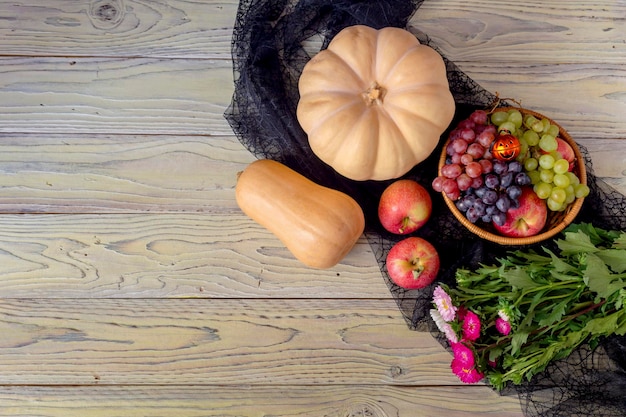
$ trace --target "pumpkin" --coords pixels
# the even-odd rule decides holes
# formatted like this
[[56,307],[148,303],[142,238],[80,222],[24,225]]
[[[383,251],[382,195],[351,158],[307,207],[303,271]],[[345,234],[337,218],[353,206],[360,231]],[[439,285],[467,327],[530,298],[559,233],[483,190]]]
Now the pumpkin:
[[433,49],[420,43],[414,35],[404,29],[389,27],[378,30],[362,25],[346,27],[333,38],[326,49],[319,52],[305,65],[298,82],[300,97],[297,107],[297,118],[307,136],[312,152],[343,176],[353,180],[386,180],[400,177],[431,154],[454,116],[455,102],[449,88],[445,64],[441,56]]
[[329,268],[341,261],[353,247],[363,232],[365,223],[363,211],[357,202],[345,193],[319,185],[281,163],[273,160],[262,159],[253,162],[239,175],[235,190],[237,203],[244,213],[274,234],[298,260],[313,268]]

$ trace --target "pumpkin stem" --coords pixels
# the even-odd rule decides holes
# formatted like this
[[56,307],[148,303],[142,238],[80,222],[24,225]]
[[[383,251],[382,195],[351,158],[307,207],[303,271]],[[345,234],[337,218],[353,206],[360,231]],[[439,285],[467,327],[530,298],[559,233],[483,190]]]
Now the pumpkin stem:
[[378,105],[382,104],[383,98],[386,92],[386,90],[376,82],[374,81],[372,85],[362,94],[364,100],[368,106],[376,104]]

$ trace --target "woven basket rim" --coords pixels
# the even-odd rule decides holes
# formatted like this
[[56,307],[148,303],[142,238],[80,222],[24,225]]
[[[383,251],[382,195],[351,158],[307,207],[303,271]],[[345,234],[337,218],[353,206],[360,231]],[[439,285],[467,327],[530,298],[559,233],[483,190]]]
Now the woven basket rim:
[[[553,237],[567,227],[576,217],[580,211],[584,202],[584,198],[578,198],[568,206],[564,212],[564,217],[555,224],[547,223],[543,231],[535,235],[521,238],[503,236],[470,222],[460,210],[456,206],[454,202],[442,192],[441,194],[447,206],[458,221],[471,232],[483,239],[506,246],[525,245],[535,244]],[[507,106],[494,109],[493,111],[508,111],[512,109],[518,110],[524,114],[531,114],[538,118],[544,118],[548,120],[559,128],[559,136],[567,142],[573,149],[575,156],[575,169],[581,183],[587,184],[587,177],[584,159],[577,144],[565,129],[559,124],[550,118],[538,112],[520,107]],[[445,163],[447,157],[446,150],[449,140],[445,142],[440,158],[438,168],[438,174],[441,175],[441,169]],[[549,219],[553,212],[548,212]]]

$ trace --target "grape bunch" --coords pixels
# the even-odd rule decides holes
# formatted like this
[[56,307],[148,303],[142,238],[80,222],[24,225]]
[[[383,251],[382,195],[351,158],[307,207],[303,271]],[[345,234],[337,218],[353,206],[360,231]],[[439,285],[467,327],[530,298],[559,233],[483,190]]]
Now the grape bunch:
[[522,187],[531,185],[531,179],[524,170],[524,165],[519,160],[505,161],[493,158],[490,148],[498,134],[498,126],[490,123],[489,115],[484,110],[477,110],[464,120],[451,132],[446,150],[446,162],[441,169],[441,174],[433,180],[432,186],[435,191],[444,193],[451,199],[470,222],[475,223],[480,220],[487,223],[494,222],[500,225],[504,224],[507,210],[518,207],[518,199],[522,192]]
[[573,170],[574,153],[570,145],[559,136],[559,128],[548,119],[544,118],[540,119],[531,114],[523,115],[517,110],[501,111],[492,112],[491,121],[496,127],[498,131],[508,131],[519,139],[522,151],[518,160],[523,162],[525,170],[531,179],[533,189],[539,198],[546,200],[547,205],[550,210],[556,212],[565,210],[576,198],[586,197],[590,190],[586,184],[582,184]]

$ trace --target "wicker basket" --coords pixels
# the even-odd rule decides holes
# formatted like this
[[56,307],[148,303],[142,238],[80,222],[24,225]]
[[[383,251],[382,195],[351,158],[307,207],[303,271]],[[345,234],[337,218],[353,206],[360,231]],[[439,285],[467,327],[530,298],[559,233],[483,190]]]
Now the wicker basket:
[[[476,224],[470,222],[460,210],[456,207],[455,202],[442,193],[445,203],[459,222],[473,233],[482,238],[503,245],[525,245],[537,243],[550,238],[559,233],[573,221],[581,209],[584,198],[579,198],[570,204],[566,210],[559,212],[548,211],[548,218],[543,230],[536,235],[520,238],[502,236],[489,224],[484,224],[480,223]],[[519,111],[524,115],[531,114],[540,119],[545,118],[558,127],[560,131],[560,137],[569,143],[575,154],[575,163],[573,171],[578,177],[583,184],[587,184],[586,170],[584,160],[579,148],[573,139],[559,124],[539,113],[529,110],[515,107]],[[444,146],[439,162],[439,173],[441,176],[441,169],[445,163],[446,159],[446,146]],[[515,108],[513,107],[503,107],[495,109],[506,111]]]

